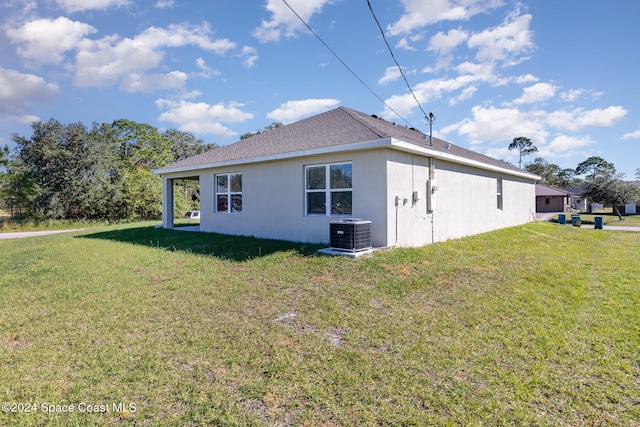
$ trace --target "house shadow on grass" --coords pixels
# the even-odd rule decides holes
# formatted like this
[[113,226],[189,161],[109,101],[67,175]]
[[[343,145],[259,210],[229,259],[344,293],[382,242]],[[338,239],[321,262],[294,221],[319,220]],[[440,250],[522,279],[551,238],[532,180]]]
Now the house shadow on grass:
[[143,246],[161,248],[171,251],[182,251],[197,254],[213,256],[223,259],[230,259],[236,261],[244,261],[278,252],[285,252],[294,251],[300,255],[307,256],[313,255],[324,246],[320,245],[271,239],[261,239],[252,237],[236,236],[212,233],[170,230],[151,226],[147,227],[121,228],[117,230],[81,235],[76,238],[100,239],[128,243]]

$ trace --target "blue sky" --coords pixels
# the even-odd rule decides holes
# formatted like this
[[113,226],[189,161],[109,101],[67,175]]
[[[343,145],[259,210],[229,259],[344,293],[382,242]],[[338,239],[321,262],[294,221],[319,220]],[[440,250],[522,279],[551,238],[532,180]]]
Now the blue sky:
[[[289,123],[341,105],[429,131],[423,114],[398,71],[365,0],[230,0],[202,1],[156,0],[0,0],[0,145],[11,144],[11,134],[31,136],[30,122],[54,118],[62,122],[108,123],[120,118],[151,124],[162,130],[173,128],[191,132],[208,142],[224,145],[237,141],[241,134],[263,128],[275,121]],[[525,158],[525,163],[539,156],[562,167],[571,168],[591,156],[602,156],[631,180],[640,165],[640,98],[638,42],[640,38],[640,1],[542,0],[527,2],[501,0],[370,0],[371,6],[423,110],[435,113],[434,135],[448,141],[517,164],[517,154],[506,149],[515,136],[529,137],[540,152]],[[287,2],[353,71],[366,87],[315,37],[289,9]]]

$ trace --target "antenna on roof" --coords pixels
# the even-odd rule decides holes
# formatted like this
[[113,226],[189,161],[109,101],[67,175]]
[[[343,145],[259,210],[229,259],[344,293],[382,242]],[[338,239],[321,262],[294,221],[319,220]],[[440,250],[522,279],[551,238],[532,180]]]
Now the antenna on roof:
[[427,122],[429,125],[430,132],[429,135],[429,142],[430,146],[433,146],[432,132],[432,128],[433,122],[434,122],[436,117],[435,116],[431,111],[428,116],[426,115],[425,114],[425,118]]

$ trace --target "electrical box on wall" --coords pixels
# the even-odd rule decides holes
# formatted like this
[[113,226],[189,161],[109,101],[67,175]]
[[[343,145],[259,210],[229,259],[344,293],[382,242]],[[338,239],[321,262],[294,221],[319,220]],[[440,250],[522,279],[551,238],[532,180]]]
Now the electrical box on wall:
[[414,204],[418,202],[422,197],[422,195],[420,191],[414,191],[413,194],[413,202]]
[[436,192],[438,188],[435,181],[436,180],[430,179],[427,182],[427,187],[426,191],[427,195],[427,211],[432,213],[435,209],[436,196]]

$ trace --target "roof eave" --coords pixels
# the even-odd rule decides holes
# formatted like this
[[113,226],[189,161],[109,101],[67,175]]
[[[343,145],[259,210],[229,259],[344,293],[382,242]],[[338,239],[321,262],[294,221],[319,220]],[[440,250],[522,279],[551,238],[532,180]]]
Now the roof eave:
[[154,170],[153,174],[159,175],[190,172],[201,170],[264,162],[283,160],[294,158],[342,152],[373,149],[386,147],[402,151],[440,159],[455,163],[536,181],[542,178],[525,171],[518,171],[493,165],[451,154],[435,148],[423,147],[394,138],[383,138],[375,140],[345,144],[263,156],[259,156],[204,164]]
[[429,157],[440,158],[450,162],[490,171],[497,172],[509,175],[532,180],[537,181],[541,179],[540,176],[524,171],[519,171],[501,167],[462,157],[434,148],[421,147],[414,144],[395,139],[392,139],[392,147],[399,150]]
[[225,161],[173,168],[159,169],[152,171],[152,173],[158,175],[189,172],[200,170],[225,167],[246,164],[283,160],[300,157],[304,157],[350,151],[355,151],[379,148],[387,146],[391,146],[391,141],[388,137],[383,139],[331,146],[291,152],[237,159]]

